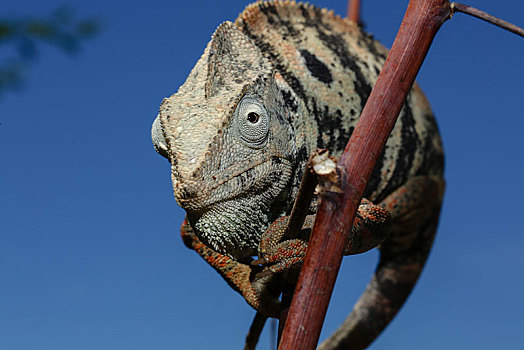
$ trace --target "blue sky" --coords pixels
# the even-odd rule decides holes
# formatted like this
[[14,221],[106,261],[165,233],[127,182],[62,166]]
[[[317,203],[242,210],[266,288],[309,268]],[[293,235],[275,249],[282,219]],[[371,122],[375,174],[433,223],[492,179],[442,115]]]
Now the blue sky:
[[[60,5],[68,4],[81,16],[97,15],[104,21],[103,31],[93,40],[86,42],[81,53],[72,58],[51,47],[42,46],[39,59],[30,69],[24,90],[3,95],[0,101],[0,348],[8,350],[86,349],[240,349],[254,312],[193,252],[183,247],[178,230],[183,214],[172,196],[168,162],[153,151],[149,130],[162,99],[176,91],[200,55],[218,23],[234,19],[247,1],[54,1],[21,0],[2,3],[0,15],[47,15]],[[524,144],[523,79],[524,39],[458,13],[438,34],[418,78],[434,109],[442,132],[446,155],[447,192],[436,242],[423,276],[401,313],[374,344],[371,349],[511,349],[521,347],[524,340],[524,253],[524,207]],[[322,337],[326,337],[343,320],[371,276],[377,260],[376,251],[344,259]],[[369,31],[390,47],[408,1],[366,0],[362,13]],[[470,0],[466,3],[523,26],[524,3],[516,0],[500,1]],[[346,1],[314,1],[343,15]],[[263,333],[260,349],[269,349],[269,332]]]

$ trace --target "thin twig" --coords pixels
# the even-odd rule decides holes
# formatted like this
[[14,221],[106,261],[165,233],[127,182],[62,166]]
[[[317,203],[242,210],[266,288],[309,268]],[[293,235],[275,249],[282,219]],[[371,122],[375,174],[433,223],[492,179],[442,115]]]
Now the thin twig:
[[327,150],[317,150],[311,154],[309,158],[303,175],[301,180],[299,189],[293,205],[288,224],[284,237],[287,239],[292,239],[297,237],[303,225],[304,221],[309,209],[316,185],[318,183],[316,175],[312,172],[313,164],[313,158],[320,153],[327,152]]
[[274,350],[277,349],[277,335],[278,331],[277,330],[278,327],[277,320],[273,318],[270,321],[270,350]]
[[358,24],[359,25],[361,25],[360,12],[360,0],[348,0],[347,18],[351,21]]
[[490,23],[504,29],[514,33],[524,38],[524,29],[517,26],[513,24],[498,18],[478,9],[459,3],[454,2],[450,4],[451,8],[452,14],[456,12],[461,12],[475,17]]
[[244,350],[253,350],[255,349],[264,326],[267,319],[267,317],[263,315],[259,312],[257,312],[252,322],[245,340]]

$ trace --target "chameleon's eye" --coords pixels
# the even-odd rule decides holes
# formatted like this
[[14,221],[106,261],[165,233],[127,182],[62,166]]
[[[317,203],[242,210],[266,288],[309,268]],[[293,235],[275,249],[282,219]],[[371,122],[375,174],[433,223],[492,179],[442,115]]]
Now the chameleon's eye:
[[267,139],[269,128],[269,117],[267,112],[262,104],[252,97],[244,97],[240,102],[236,111],[236,119],[237,129],[241,138],[249,147],[256,148],[262,147]]

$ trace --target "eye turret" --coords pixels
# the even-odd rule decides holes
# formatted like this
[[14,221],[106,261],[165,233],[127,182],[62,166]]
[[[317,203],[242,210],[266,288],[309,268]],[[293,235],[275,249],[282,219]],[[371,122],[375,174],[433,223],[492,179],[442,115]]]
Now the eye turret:
[[239,104],[236,111],[236,121],[237,129],[241,139],[248,147],[255,148],[260,148],[264,146],[268,136],[269,128],[269,116],[264,106],[253,97],[244,97]]

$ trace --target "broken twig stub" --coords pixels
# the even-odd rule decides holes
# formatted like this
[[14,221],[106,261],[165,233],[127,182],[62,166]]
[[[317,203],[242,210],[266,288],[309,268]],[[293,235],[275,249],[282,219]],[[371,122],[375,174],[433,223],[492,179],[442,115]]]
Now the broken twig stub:
[[319,183],[316,189],[316,194],[321,194],[327,192],[341,193],[342,191],[340,187],[340,177],[338,173],[337,168],[336,160],[330,156],[328,150],[321,150],[314,153],[312,159],[312,166],[313,170],[318,176],[318,181]]

